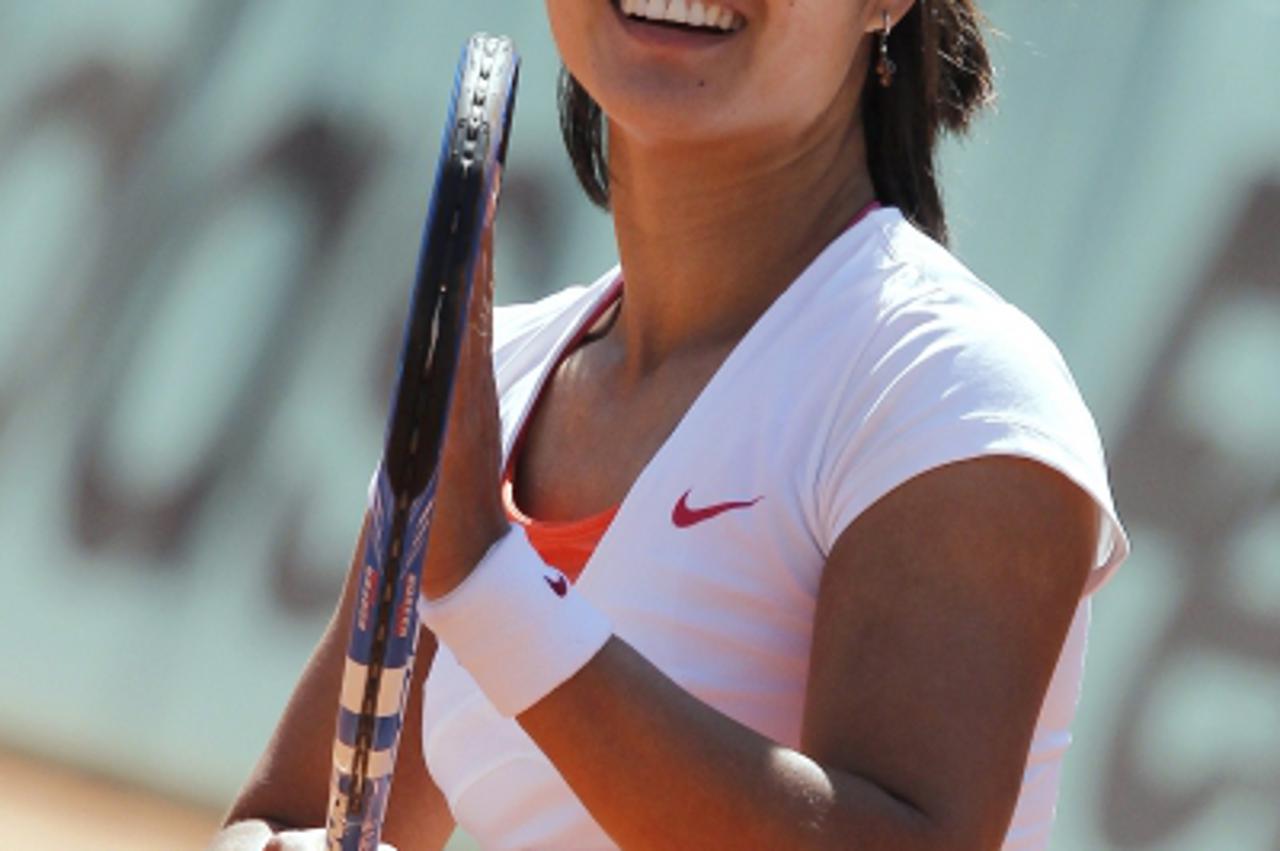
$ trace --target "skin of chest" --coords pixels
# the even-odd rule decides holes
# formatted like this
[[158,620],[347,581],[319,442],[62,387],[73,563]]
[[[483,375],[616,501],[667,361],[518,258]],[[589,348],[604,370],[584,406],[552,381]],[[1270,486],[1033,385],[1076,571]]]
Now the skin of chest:
[[541,521],[560,522],[586,518],[620,504],[649,461],[659,451],[732,348],[724,344],[669,359],[652,372],[636,379],[625,376],[615,349],[608,336],[577,348],[558,365],[525,425],[514,468],[515,500],[524,513]]

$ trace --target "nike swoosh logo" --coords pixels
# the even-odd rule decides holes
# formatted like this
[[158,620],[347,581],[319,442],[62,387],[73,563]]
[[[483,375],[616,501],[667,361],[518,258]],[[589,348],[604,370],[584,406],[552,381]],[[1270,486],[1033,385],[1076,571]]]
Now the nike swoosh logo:
[[700,508],[691,508],[687,503],[692,490],[685,492],[677,502],[672,511],[672,521],[677,528],[687,528],[711,519],[729,511],[748,508],[753,506],[763,499],[763,495],[748,501],[732,501],[719,503]]
[[558,575],[554,577],[544,575],[544,579],[553,592],[558,596],[562,598],[566,596],[568,589],[568,583],[566,578],[562,575]]

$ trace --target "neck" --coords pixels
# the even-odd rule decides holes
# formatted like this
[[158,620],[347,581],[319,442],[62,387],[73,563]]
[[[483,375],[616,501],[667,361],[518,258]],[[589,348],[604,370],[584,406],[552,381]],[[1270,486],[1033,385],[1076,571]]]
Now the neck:
[[813,128],[801,138],[781,144],[764,140],[698,148],[638,142],[611,124],[609,140],[612,203],[616,235],[626,286],[625,305],[613,334],[627,375],[641,378],[668,358],[732,345],[822,250],[874,199],[861,125],[856,118],[835,126]]

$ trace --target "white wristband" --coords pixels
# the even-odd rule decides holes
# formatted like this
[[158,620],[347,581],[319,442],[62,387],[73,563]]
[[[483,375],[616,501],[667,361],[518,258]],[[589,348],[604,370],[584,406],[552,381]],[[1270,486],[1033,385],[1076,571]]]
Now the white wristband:
[[613,633],[609,619],[575,591],[561,572],[545,564],[531,545],[524,530],[514,525],[486,554],[474,571],[453,591],[434,601],[423,598],[419,609],[422,620],[470,674],[502,715],[512,717],[532,706],[579,671],[603,646]]

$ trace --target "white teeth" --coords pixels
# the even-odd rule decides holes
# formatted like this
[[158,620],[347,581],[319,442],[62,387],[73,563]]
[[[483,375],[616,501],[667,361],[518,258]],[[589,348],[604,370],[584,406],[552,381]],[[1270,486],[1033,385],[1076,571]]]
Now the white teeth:
[[738,31],[747,23],[742,16],[720,5],[699,0],[620,0],[621,9],[627,15],[649,20],[671,22],[697,27],[712,28],[727,32]]

